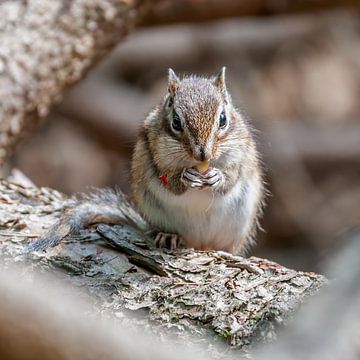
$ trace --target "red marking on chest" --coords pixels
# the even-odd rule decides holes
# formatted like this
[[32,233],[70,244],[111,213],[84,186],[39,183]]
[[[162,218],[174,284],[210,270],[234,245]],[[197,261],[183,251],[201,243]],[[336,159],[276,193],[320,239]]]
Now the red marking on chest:
[[166,175],[163,175],[159,177],[161,181],[163,186],[166,187],[167,187],[168,184],[167,177]]

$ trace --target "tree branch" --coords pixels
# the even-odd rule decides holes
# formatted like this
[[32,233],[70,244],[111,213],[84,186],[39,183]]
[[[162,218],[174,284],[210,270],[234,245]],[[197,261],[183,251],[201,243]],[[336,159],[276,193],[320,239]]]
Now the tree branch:
[[322,10],[327,10],[341,7],[344,8],[351,8],[359,10],[360,6],[358,1],[354,0],[303,0],[299,1],[293,0],[278,1],[264,0],[225,0],[221,1],[213,0],[202,0],[198,1],[190,0],[172,0],[174,1],[163,0],[148,13],[147,13],[141,24],[146,26],[153,25],[160,25],[183,22],[196,22],[214,20],[224,18],[244,16],[266,16],[290,13],[295,13],[312,12]]
[[[248,259],[216,251],[203,252],[190,249],[170,251],[156,249],[145,235],[130,227],[101,225],[96,230],[83,232],[79,237],[67,239],[60,245],[43,253],[32,255],[32,266],[50,269],[61,269],[62,273],[71,275],[70,280],[75,285],[89,290],[91,296],[98,300],[100,309],[115,314],[130,312],[135,314],[141,310],[144,317],[140,322],[147,326],[149,321],[165,331],[170,328],[187,341],[208,341],[210,333],[213,339],[221,339],[238,348],[275,336],[275,325],[283,324],[289,315],[293,313],[304,300],[315,293],[326,281],[323,276],[312,273],[290,270],[268,260],[252,257]],[[9,262],[16,258],[22,261],[30,261],[22,255],[25,246],[54,222],[61,212],[65,197],[57,192],[46,188],[23,187],[3,180],[0,184],[0,252]]]
[[0,112],[0,166],[4,162],[21,138],[47,116],[52,104],[59,99],[66,87],[82,78],[88,69],[99,59],[111,50],[114,45],[124,37],[139,19],[151,0],[75,0],[71,1],[51,0],[43,0],[15,1],[8,0],[0,2],[0,97],[1,101]]

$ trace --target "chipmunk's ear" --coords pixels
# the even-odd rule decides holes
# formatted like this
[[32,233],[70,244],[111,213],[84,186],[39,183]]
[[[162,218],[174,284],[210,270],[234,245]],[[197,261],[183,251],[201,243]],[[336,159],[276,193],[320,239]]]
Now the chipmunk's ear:
[[170,67],[168,70],[168,90],[171,95],[174,95],[179,86],[180,80],[175,73]]
[[227,102],[229,101],[229,96],[226,88],[226,84],[225,77],[226,68],[227,67],[223,66],[220,71],[216,76],[214,82],[215,86],[220,90],[224,97],[226,103]]
[[225,78],[226,68],[224,65],[221,70],[217,76],[215,78],[214,82],[215,86],[219,88],[219,91],[220,89],[222,93],[226,94],[226,80]]

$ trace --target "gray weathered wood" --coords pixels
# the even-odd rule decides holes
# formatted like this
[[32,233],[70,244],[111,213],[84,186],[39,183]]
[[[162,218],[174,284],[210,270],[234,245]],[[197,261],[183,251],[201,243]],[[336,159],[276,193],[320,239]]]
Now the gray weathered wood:
[[[141,314],[140,324],[155,324],[165,332],[170,329],[185,338],[192,334],[192,340],[202,341],[209,338],[222,339],[239,349],[256,341],[273,339],[276,334],[276,326],[285,322],[304,300],[315,293],[326,281],[324,276],[288,269],[268,260],[253,257],[245,258],[215,251],[204,252],[187,249],[170,252],[154,248],[147,236],[130,227],[100,225],[97,229],[86,231],[76,238],[67,239],[60,245],[45,252],[30,255],[30,264],[36,268],[58,270],[69,278],[74,285],[87,289],[98,304],[100,310],[121,318],[124,314]],[[29,264],[29,256],[22,255],[26,245],[54,222],[61,212],[66,197],[55,191],[45,188],[26,188],[4,180],[0,184],[0,253],[9,261],[15,260]]]

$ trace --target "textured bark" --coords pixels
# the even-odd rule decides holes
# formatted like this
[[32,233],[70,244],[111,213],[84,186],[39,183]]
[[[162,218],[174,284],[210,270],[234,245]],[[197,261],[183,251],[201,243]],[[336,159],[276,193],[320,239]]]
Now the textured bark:
[[322,275],[291,270],[270,261],[253,257],[247,259],[222,252],[204,252],[187,249],[170,252],[154,248],[146,236],[129,227],[102,225],[92,231],[84,231],[79,237],[65,240],[62,244],[43,253],[21,255],[26,245],[54,222],[59,215],[65,199],[63,195],[51,189],[23,187],[3,180],[0,184],[0,252],[9,262],[14,259],[29,264],[29,256],[31,266],[48,270],[55,268],[70,276],[70,281],[77,286],[87,289],[93,298],[97,300],[99,309],[120,318],[125,314],[140,314],[136,321],[144,328],[156,328],[156,333],[167,333],[169,329],[183,339],[192,343],[223,339],[237,349],[256,342],[275,338],[277,325],[283,324],[305,299],[314,294],[326,281]]
[[0,2],[0,165],[4,162],[21,138],[47,115],[52,104],[59,99],[66,87],[82,78],[91,65],[111,50],[114,45],[125,36],[139,18],[149,1],[143,0],[42,0],[14,1],[9,0]]

